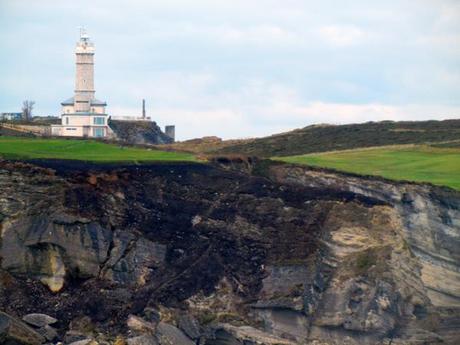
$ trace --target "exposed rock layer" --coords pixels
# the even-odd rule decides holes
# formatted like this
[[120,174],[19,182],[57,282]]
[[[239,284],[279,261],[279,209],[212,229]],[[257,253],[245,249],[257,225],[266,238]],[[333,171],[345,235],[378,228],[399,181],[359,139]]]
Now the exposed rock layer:
[[[266,165],[252,162],[244,167],[245,173],[197,164],[156,165],[137,167],[89,166],[60,162],[39,162],[40,167],[31,164],[0,162],[0,209],[1,233],[0,308],[17,317],[30,313],[42,312],[57,318],[61,337],[88,315],[91,319],[91,331],[114,335],[127,333],[126,322],[130,314],[141,316],[149,323],[162,325],[155,341],[201,341],[207,344],[306,344],[312,342],[334,344],[421,343],[455,343],[458,339],[460,194],[447,189],[413,184],[398,184],[376,179],[368,179],[287,165]],[[88,326],[81,326],[77,332],[88,332]],[[264,177],[247,175],[251,171]]]

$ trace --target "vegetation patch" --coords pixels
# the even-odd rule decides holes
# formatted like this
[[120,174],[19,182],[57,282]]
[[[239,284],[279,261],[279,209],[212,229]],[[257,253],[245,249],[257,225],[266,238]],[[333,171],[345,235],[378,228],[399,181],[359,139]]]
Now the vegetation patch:
[[356,261],[356,265],[357,269],[361,272],[366,272],[366,271],[377,263],[376,257],[372,251],[365,251],[361,253],[357,257]]
[[91,140],[57,139],[23,138],[14,137],[0,137],[0,158],[25,160],[32,159],[53,159],[76,160],[105,163],[116,162],[127,162],[138,163],[156,161],[196,161],[195,156],[189,153],[169,152],[156,149],[150,149],[129,147],[112,144],[108,144],[100,141]]
[[237,153],[251,156],[266,157],[295,155],[370,147],[394,145],[437,143],[460,140],[460,120],[433,121],[395,122],[391,121],[371,122],[360,124],[338,125],[315,125],[296,130],[267,137],[250,140],[220,148],[216,148],[219,154]]
[[207,325],[215,321],[218,317],[217,313],[212,312],[210,311],[206,311],[198,316],[198,320],[201,325]]
[[419,182],[426,182],[449,187],[460,190],[460,148],[442,148],[423,145],[417,146],[401,146],[341,151],[285,157],[273,158],[287,162],[329,168],[364,175],[376,175],[395,180],[405,180]]

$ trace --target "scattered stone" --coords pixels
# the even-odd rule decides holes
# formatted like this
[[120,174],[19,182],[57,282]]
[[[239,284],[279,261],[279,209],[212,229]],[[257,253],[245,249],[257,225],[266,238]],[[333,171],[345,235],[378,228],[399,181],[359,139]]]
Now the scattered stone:
[[130,315],[128,318],[127,323],[128,326],[132,331],[142,333],[155,333],[157,325],[151,322],[146,321],[143,319],[134,315]]
[[45,340],[51,341],[57,338],[58,334],[56,330],[52,327],[48,325],[45,326],[37,330],[38,334],[39,333],[47,339]]
[[70,330],[77,331],[83,334],[87,335],[93,332],[94,328],[94,325],[90,317],[86,316],[82,316],[76,318],[71,321],[69,326]]
[[75,330],[71,330],[67,331],[64,337],[64,342],[67,344],[83,340],[88,339],[88,336],[79,331]]
[[130,345],[157,345],[159,344],[157,340],[151,335],[144,335],[136,337],[127,339],[127,344]]
[[200,337],[202,333],[200,329],[200,325],[197,319],[192,316],[188,314],[184,314],[179,317],[178,324],[179,328],[189,337],[194,340],[199,338]]
[[298,342],[294,342],[284,339],[283,339],[249,326],[243,326],[239,327],[233,326],[229,324],[220,324],[215,331],[215,336],[217,343],[227,344],[253,344],[276,345],[296,345]]
[[160,312],[159,311],[155,309],[150,307],[146,307],[144,310],[144,314],[147,320],[156,324],[157,324],[160,322],[161,318]]
[[95,345],[98,343],[95,340],[91,339],[86,339],[82,340],[70,343],[69,345]]
[[119,335],[119,337],[118,335],[113,343],[113,345],[127,345],[127,343],[123,336]]
[[174,326],[167,324],[163,322],[159,322],[157,330],[157,337],[160,345],[194,345],[194,342],[189,338],[179,329]]
[[56,323],[58,320],[52,317],[45,314],[37,313],[31,313],[33,314],[28,314],[24,316],[23,316],[22,320],[31,325],[38,327],[43,327]]
[[45,338],[21,321],[16,319],[9,315],[3,312],[0,312],[0,343],[3,344],[6,342],[11,341],[11,343],[18,343],[26,345],[39,345],[45,342]]

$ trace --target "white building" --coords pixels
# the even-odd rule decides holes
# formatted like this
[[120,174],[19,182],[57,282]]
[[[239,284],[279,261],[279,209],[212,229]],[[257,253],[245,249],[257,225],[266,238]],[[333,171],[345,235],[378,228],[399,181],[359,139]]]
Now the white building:
[[23,113],[19,112],[4,112],[0,114],[0,120],[17,121],[23,120],[22,119],[22,117]]
[[73,97],[61,103],[62,106],[61,125],[52,125],[52,135],[60,136],[83,137],[109,137],[114,134],[107,123],[108,119],[106,112],[106,102],[95,99],[94,76],[94,57],[95,49],[93,44],[84,30],[80,30],[80,39],[77,43],[76,48],[76,74],[75,93]]

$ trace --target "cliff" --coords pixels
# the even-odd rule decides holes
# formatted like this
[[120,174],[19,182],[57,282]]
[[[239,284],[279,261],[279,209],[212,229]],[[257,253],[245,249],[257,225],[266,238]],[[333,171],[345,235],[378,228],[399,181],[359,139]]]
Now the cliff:
[[110,120],[109,125],[116,135],[117,139],[130,144],[171,144],[174,140],[162,132],[161,128],[154,122],[148,121],[126,121]]
[[[460,193],[432,186],[372,179],[289,165],[249,161],[243,162],[219,161],[215,165],[193,164],[157,164],[145,166],[86,165],[54,161],[27,163],[2,161],[0,165],[0,208],[1,234],[0,309],[7,312],[9,325],[29,313],[45,313],[57,319],[55,338],[69,343],[76,337],[95,339],[100,343],[115,343],[117,335],[128,339],[128,344],[208,344],[455,344],[459,342],[460,296],[459,277]],[[3,336],[14,338],[14,334],[3,331]]]

